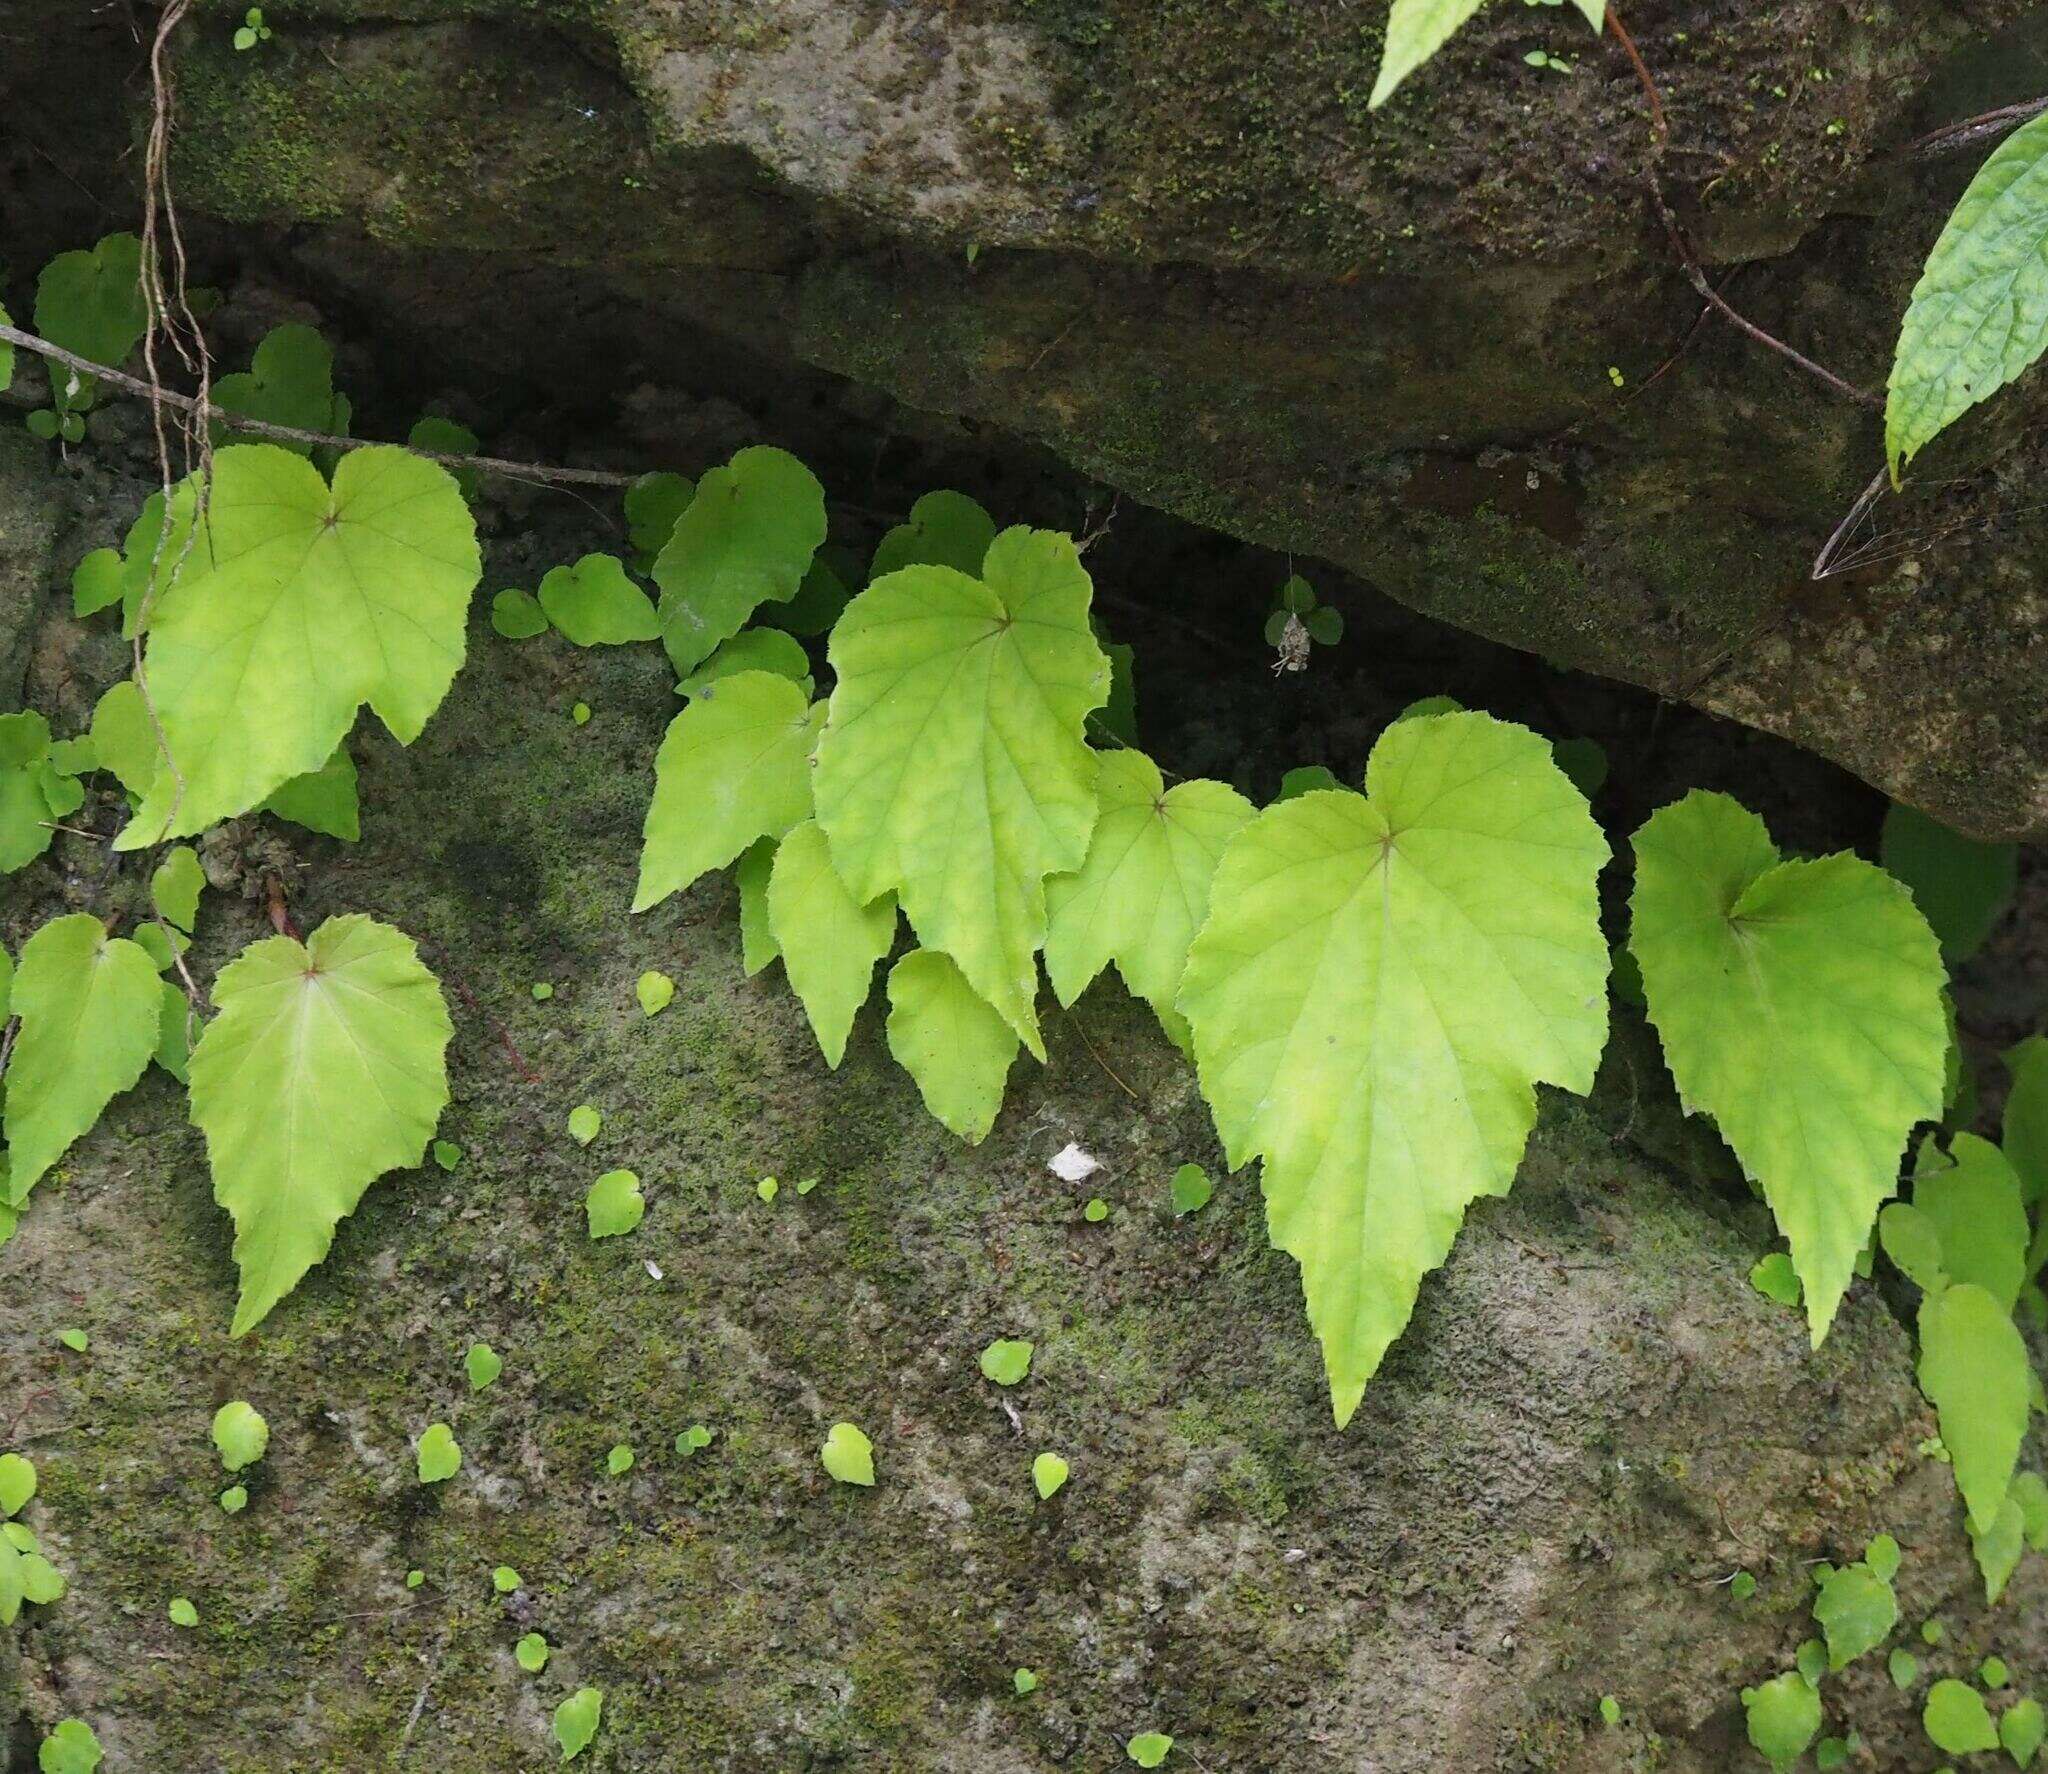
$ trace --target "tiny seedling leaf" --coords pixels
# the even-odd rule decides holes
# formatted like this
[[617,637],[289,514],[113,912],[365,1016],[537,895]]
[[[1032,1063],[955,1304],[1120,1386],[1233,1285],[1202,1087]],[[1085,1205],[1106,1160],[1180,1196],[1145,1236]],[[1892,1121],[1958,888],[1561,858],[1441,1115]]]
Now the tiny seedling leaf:
[[572,1760],[590,1745],[599,1727],[602,1709],[602,1692],[596,1688],[584,1687],[559,1704],[553,1715],[551,1729],[561,1749],[563,1762]]
[[1171,1736],[1157,1731],[1146,1731],[1132,1736],[1126,1743],[1126,1752],[1130,1760],[1142,1769],[1157,1769],[1165,1761],[1174,1741]]
[[628,1234],[640,1224],[645,1212],[645,1204],[637,1174],[628,1169],[616,1169],[599,1176],[588,1191],[585,1202],[589,1239],[594,1240]]
[[269,1433],[267,1422],[247,1401],[238,1399],[222,1405],[213,1418],[211,1436],[225,1470],[231,1473],[242,1470],[262,1458],[267,1448]]
[[871,1487],[875,1481],[872,1441],[856,1426],[846,1421],[833,1424],[821,1449],[821,1460],[828,1474],[838,1483]]
[[418,1438],[415,1449],[417,1474],[420,1484],[432,1484],[442,1482],[454,1476],[462,1464],[462,1452],[449,1425],[443,1421],[428,1426]]
[[1998,1736],[1981,1695],[1960,1680],[1946,1679],[1936,1682],[1928,1695],[1923,1711],[1923,1726],[1928,1736],[1942,1752],[1957,1756],[1999,1748]]
[[1011,1386],[1021,1384],[1030,1372],[1035,1346],[1030,1340],[1014,1339],[999,1339],[989,1344],[981,1353],[979,1360],[980,1370],[985,1378],[998,1385]]
[[662,630],[653,602],[627,575],[623,563],[610,554],[588,553],[572,566],[556,566],[542,578],[537,601],[551,624],[573,644],[582,647],[625,644],[656,639]]

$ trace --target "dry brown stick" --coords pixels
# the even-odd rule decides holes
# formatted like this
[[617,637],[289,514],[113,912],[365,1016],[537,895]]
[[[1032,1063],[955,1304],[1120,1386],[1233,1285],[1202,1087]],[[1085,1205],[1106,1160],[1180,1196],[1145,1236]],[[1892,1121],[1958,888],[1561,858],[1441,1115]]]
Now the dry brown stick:
[[1898,158],[1932,158],[1961,149],[1987,137],[2012,129],[2048,111],[2048,96],[1995,109],[1941,127],[1908,143],[1898,151]]
[[1614,6],[1609,3],[1605,15],[1609,31],[1625,52],[1645,93],[1650,110],[1653,131],[1660,148],[1668,142],[1669,128],[1660,95],[1648,67]]
[[[432,450],[409,444],[397,446],[449,466],[468,468],[534,482],[626,487],[641,477],[635,474],[522,462],[493,457]],[[263,421],[164,389],[160,399],[174,407],[243,432],[283,441],[328,446],[343,450],[366,447],[381,440],[346,437]],[[156,397],[147,381],[83,357],[10,325],[0,324],[0,341],[92,375],[111,386],[147,399]]]
[[[1738,313],[1712,286],[1664,197],[1653,154],[1649,175],[1650,190],[1672,247],[1689,281],[1709,305],[1748,337],[1782,355],[1847,398],[1872,409],[1883,405],[1878,397],[1850,383]],[[1607,28],[1626,53],[1643,90],[1649,110],[1655,150],[1660,155],[1669,142],[1668,121],[1655,80],[1613,4],[1606,8]]]
[[1888,468],[1881,468],[1863,490],[1816,556],[1810,574],[1811,581],[1821,581],[1837,570],[1837,554],[1853,529],[1882,495],[1889,477]]
[[1740,314],[1713,288],[1663,195],[1661,185],[1653,171],[1649,180],[1652,197],[1683,270],[1698,294],[1729,322],[1751,339],[1773,350],[1844,397],[1868,409],[1882,410],[1882,398],[1847,381]]

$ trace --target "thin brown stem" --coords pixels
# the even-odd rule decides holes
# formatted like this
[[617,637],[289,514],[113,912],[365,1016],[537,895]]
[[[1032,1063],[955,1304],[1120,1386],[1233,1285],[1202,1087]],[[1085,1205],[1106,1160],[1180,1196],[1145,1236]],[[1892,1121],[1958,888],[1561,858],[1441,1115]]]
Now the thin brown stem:
[[1654,135],[1659,149],[1669,140],[1669,126],[1658,89],[1648,67],[1619,14],[1610,1],[1605,14],[1609,32],[1623,49],[1634,70],[1646,96]]
[[1956,151],[2019,126],[2048,111],[2048,96],[1991,110],[1941,127],[1906,144],[1897,154],[1900,159],[1930,159]]
[[1847,381],[1740,314],[1713,288],[1665,198],[1660,184],[1653,171],[1650,178],[1650,191],[1674,251],[1694,288],[1721,316],[1750,338],[1774,351],[1844,397],[1869,409],[1882,410],[1882,398]]

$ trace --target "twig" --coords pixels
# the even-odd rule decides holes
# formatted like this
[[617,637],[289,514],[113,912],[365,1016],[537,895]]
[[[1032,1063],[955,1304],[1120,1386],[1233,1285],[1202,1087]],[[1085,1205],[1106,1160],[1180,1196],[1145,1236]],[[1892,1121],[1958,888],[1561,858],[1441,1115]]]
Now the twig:
[[421,1719],[434,1680],[438,1673],[453,1632],[452,1622],[443,1637],[417,1695],[401,1737],[399,1749],[402,1756]]
[[1888,468],[1881,467],[1859,495],[1848,512],[1830,535],[1813,562],[1810,578],[1813,582],[1823,580],[1839,569],[1836,555],[1849,536],[1883,494],[1888,478]]
[[1899,159],[1927,159],[1956,151],[1992,135],[2000,134],[2048,111],[2048,96],[1995,109],[1941,127],[1906,144],[1897,154]]
[[455,969],[444,951],[439,956],[440,970],[470,1013],[489,1023],[513,1065],[525,1082],[537,1086],[545,1080],[528,1062],[504,1024],[494,1016],[485,1011],[460,974]]
[[1657,145],[1660,149],[1669,142],[1669,127],[1657,87],[1645,62],[1615,7],[1610,3],[1606,8],[1606,21],[1610,33],[1624,50],[1646,95]]
[[1073,1016],[1071,1010],[1067,1010],[1064,1015],[1098,1065],[1133,1101],[1143,1102],[1141,1096],[1120,1076],[1110,1067],[1088,1038],[1078,1019]]
[[[443,464],[535,482],[625,487],[641,478],[635,474],[530,463],[493,457],[432,450],[407,444],[395,446]],[[260,420],[164,389],[159,398],[171,407],[254,435],[345,450],[363,448],[382,440],[348,437]],[[146,398],[154,398],[149,383],[64,349],[10,325],[0,324],[0,340],[93,376],[116,388]]]
[[[1878,397],[1853,385],[1742,316],[1713,288],[1666,200],[1653,158],[1648,174],[1649,187],[1671,245],[1689,281],[1708,304],[1747,336],[1780,354],[1845,397],[1872,409],[1883,405]],[[1669,144],[1669,124],[1655,80],[1616,9],[1610,4],[1605,12],[1609,31],[1625,52],[1642,87],[1648,107],[1655,148],[1660,155]]]
[[1073,331],[1083,316],[1078,312],[1036,355],[1026,369],[1025,374],[1027,376],[1036,371],[1043,362]]
[[1661,184],[1652,170],[1649,180],[1650,191],[1672,246],[1687,277],[1699,294],[1722,316],[1749,337],[1781,355],[1846,398],[1869,409],[1881,410],[1883,403],[1879,396],[1855,386],[1739,314],[1712,286],[1694,254],[1664,196]]

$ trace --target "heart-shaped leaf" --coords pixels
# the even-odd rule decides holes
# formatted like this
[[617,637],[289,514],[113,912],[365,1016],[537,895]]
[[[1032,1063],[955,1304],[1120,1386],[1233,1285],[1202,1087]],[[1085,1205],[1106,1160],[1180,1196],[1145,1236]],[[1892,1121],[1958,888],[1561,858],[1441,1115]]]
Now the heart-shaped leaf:
[[1270,1238],[1300,1262],[1310,1318],[1321,1339],[1337,1423],[1348,1422],[1382,1356],[1409,1319],[1423,1275],[1445,1260],[1470,1200],[1508,1192],[1536,1117],[1535,1083],[1589,1090],[1605,1038],[1608,952],[1600,932],[1595,881],[1609,853],[1585,805],[1539,735],[1481,714],[1453,713],[1397,722],[1382,734],[1367,765],[1367,795],[1319,790],[1268,807],[1230,841],[1211,886],[1209,918],[1193,943],[1177,1005],[1191,1025],[1200,1081],[1233,1168],[1260,1157]]
[[1880,1206],[1896,1189],[1900,1158],[1912,1126],[1941,1113],[1947,1035],[1941,995],[1945,979],[1937,942],[1904,888],[1883,871],[1846,853],[1811,861],[1781,861],[1761,820],[1726,795],[1696,792],[1654,814],[1636,834],[1630,944],[1641,970],[1648,1010],[1685,1107],[1707,1111],[1771,1207],[1803,1284],[1812,1341],[1823,1338],[1865,1247]]

